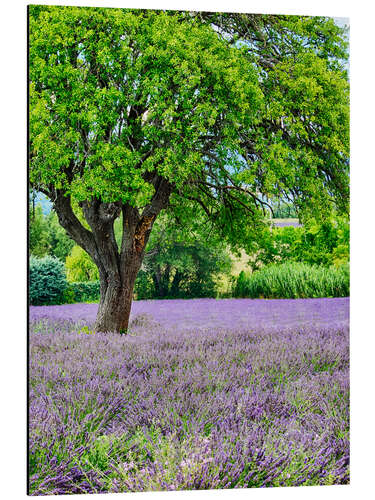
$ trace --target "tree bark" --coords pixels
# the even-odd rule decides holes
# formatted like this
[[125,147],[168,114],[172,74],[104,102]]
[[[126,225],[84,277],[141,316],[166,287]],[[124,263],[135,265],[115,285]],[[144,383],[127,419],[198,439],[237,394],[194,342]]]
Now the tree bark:
[[105,332],[110,331],[115,332],[126,333],[128,329],[129,320],[131,309],[135,280],[141,264],[138,259],[129,259],[129,264],[123,274],[122,278],[113,276],[109,282],[106,277],[101,276],[101,290],[99,307],[95,324],[95,330]]

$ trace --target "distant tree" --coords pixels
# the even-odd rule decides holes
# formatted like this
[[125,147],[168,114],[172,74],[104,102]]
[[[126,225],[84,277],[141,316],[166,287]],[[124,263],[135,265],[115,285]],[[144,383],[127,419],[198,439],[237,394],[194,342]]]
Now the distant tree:
[[59,223],[56,213],[52,210],[48,215],[44,215],[42,207],[40,203],[36,203],[31,202],[29,209],[29,248],[30,254],[39,257],[47,255],[58,257],[63,263],[74,245],[74,241],[66,234],[66,232]]
[[273,217],[276,218],[297,218],[298,216],[297,212],[293,204],[292,203],[278,202],[275,207],[274,205],[273,212]]
[[290,261],[327,266],[343,264],[349,262],[349,238],[350,234],[348,218],[337,216],[318,221],[310,218],[303,227],[274,227],[271,232],[265,230],[257,240],[252,259],[248,263],[254,271],[265,265],[275,263],[284,263]]
[[[61,225],[92,258],[99,270],[101,298],[95,328],[100,331],[127,331],[135,279],[144,259],[147,242],[156,219],[166,209],[188,224],[194,218],[197,206],[215,223],[223,238],[238,246],[253,240],[264,226],[267,198],[280,197],[293,200],[298,209],[325,216],[333,199],[339,209],[346,210],[348,205],[348,82],[340,61],[347,54],[344,34],[330,19],[293,16],[263,16],[66,7],[30,6],[30,180],[33,187],[44,193],[52,200]],[[121,245],[117,245],[113,223],[121,214],[123,222]],[[82,223],[74,206],[76,201],[87,224]]]
[[294,243],[292,247],[293,260],[303,262],[310,264],[334,265],[340,265],[349,261],[350,255],[349,241],[350,235],[349,222],[347,218],[341,217],[328,219],[323,222],[318,222],[312,219],[307,221],[300,236]]
[[81,282],[99,280],[99,275],[97,267],[90,257],[82,248],[75,244],[72,249],[70,254],[66,258],[65,266],[66,270],[67,276],[68,281],[73,282]]
[[289,226],[285,227],[273,227],[271,231],[264,230],[257,240],[256,244],[253,248],[252,258],[249,260],[248,264],[254,272],[265,265],[275,263],[283,263],[294,259],[294,250],[296,242],[300,239],[304,231],[302,227],[296,227]]
[[[222,240],[205,226],[203,216],[197,210],[195,230],[186,231],[186,226],[180,226],[165,215],[161,217],[156,222],[147,246],[142,270],[151,277],[154,287],[155,296],[159,298],[170,297],[198,297],[215,296],[215,277],[220,273],[228,273],[231,268],[231,260],[226,246]],[[196,223],[200,220],[202,223],[201,227]]]
[[49,242],[48,225],[46,220],[43,214],[40,204],[31,203],[29,211],[29,250],[30,254],[36,257],[43,257],[48,254],[49,248]]
[[48,230],[49,254],[54,256],[65,262],[66,257],[68,256],[75,244],[74,240],[71,239],[67,234],[64,228],[59,224],[57,214],[53,211],[51,211],[46,218]]

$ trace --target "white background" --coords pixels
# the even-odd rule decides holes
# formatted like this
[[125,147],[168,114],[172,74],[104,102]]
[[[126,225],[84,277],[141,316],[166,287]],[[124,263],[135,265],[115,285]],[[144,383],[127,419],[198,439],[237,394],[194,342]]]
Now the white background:
[[[181,0],[115,1],[39,1],[34,2],[40,4],[179,9],[184,10],[238,11],[257,13],[321,15],[350,18],[351,36],[351,128],[352,132],[351,183],[352,206],[351,211],[352,242],[351,275],[351,384],[352,392],[351,415],[351,486],[310,487],[166,493],[135,493],[128,497],[158,500],[185,498],[204,499],[244,499],[250,496],[255,499],[327,499],[369,498],[373,496],[375,470],[374,413],[375,359],[374,338],[375,334],[374,251],[374,208],[375,204],[373,151],[375,142],[374,83],[374,6],[369,1],[323,0],[298,1],[276,0],[231,1],[217,0],[185,1]],[[5,499],[26,498],[26,262],[26,208],[27,204],[26,163],[26,1],[8,0],[1,5],[1,53],[0,68],[1,96],[1,161],[0,165],[1,213],[0,237],[1,261],[1,312],[0,349],[1,353],[0,444],[0,496]],[[87,498],[104,498],[101,494]]]

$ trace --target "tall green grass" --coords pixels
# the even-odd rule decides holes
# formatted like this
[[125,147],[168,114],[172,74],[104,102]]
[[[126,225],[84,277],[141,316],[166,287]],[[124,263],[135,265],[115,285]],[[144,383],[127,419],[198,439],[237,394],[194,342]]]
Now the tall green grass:
[[252,274],[243,272],[240,273],[235,286],[233,296],[238,297],[261,298],[307,298],[330,297],[340,297],[349,296],[350,281],[349,276],[349,263],[338,267],[326,267],[310,265],[300,263],[290,262],[282,264],[273,264],[266,266]]

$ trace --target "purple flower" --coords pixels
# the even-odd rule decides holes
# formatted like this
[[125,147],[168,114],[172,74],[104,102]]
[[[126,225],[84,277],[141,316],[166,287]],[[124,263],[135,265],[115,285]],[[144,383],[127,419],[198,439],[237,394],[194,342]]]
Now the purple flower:
[[293,485],[346,484],[349,480],[349,298],[288,300],[212,299],[133,302],[129,336],[99,333],[86,335],[83,326],[93,326],[97,304],[30,307],[30,391],[29,395],[30,491],[33,495],[75,493],[254,487]]

